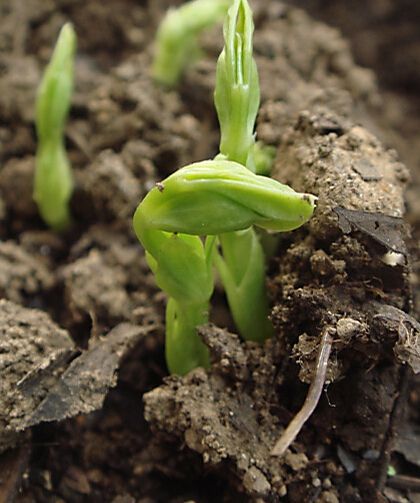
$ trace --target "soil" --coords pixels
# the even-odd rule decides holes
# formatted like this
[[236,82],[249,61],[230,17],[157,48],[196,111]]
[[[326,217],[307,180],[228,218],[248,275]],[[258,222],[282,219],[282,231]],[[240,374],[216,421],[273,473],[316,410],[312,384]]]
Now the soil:
[[[267,285],[276,335],[263,346],[241,341],[226,314],[223,296],[217,291],[213,323],[198,330],[213,357],[210,371],[197,369],[185,377],[168,376],[164,360],[164,295],[159,292],[131,227],[131,216],[139,201],[155,183],[185,164],[214,156],[219,141],[212,99],[216,59],[221,47],[220,26],[202,36],[203,58],[188,70],[177,90],[165,91],[154,84],[149,75],[156,26],[171,1],[9,0],[0,5],[0,373],[0,502],[147,502],[164,501],[417,502],[420,496],[419,417],[420,326],[415,318],[420,310],[420,295],[416,295],[420,266],[414,254],[420,233],[420,207],[416,191],[420,184],[419,101],[413,91],[419,83],[420,36],[413,23],[418,7],[415,2],[394,3],[377,0],[363,5],[363,17],[344,2],[295,1],[323,20],[340,27],[351,41],[357,62],[378,71],[358,66],[344,35],[294,6],[267,0],[255,0],[255,52],[261,80],[262,103],[257,126],[258,138],[278,150],[272,177],[319,197],[316,214],[304,228],[281,236],[268,267]],[[74,225],[68,233],[58,236],[44,227],[31,197],[35,147],[34,106],[36,88],[60,27],[66,19],[75,23],[79,44],[76,66],[76,87],[65,139],[75,175],[76,189],[71,203]],[[282,431],[301,407],[314,374],[321,337],[327,329],[333,338],[325,388],[315,413],[283,457],[269,455]]]

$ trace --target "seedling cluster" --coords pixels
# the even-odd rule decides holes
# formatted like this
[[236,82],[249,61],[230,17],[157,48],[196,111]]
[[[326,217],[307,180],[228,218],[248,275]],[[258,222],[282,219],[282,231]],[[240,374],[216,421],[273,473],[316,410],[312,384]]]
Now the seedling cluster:
[[[169,12],[158,31],[156,53],[153,69],[154,78],[167,85],[175,85],[184,69],[188,54],[197,50],[197,37],[201,30],[215,23],[229,8],[224,25],[224,47],[217,63],[216,84],[214,99],[221,130],[220,152],[214,159],[196,163],[182,168],[152,189],[137,208],[134,217],[134,231],[145,249],[148,262],[156,277],[157,284],[168,296],[166,319],[166,358],[170,372],[183,375],[198,366],[209,367],[208,351],[197,335],[196,327],[209,321],[210,301],[214,288],[214,267],[216,267],[223,284],[234,321],[243,339],[261,342],[272,335],[272,327],[268,319],[268,303],[265,286],[265,256],[256,227],[275,232],[289,231],[300,226],[311,217],[315,202],[314,196],[297,193],[287,186],[256,173],[267,170],[272,154],[270,150],[256,141],[254,131],[260,100],[258,71],[253,55],[253,23],[251,10],[246,0],[195,0]],[[38,137],[34,197],[44,220],[54,229],[62,231],[70,225],[69,202],[73,188],[72,176],[64,145],[64,128],[69,109],[73,85],[73,72],[76,38],[72,25],[66,24],[62,29],[39,89],[36,110],[36,125]]]
[[[208,321],[209,303],[214,284],[212,263],[216,253],[216,236],[228,233],[229,239],[234,240],[233,230],[245,232],[253,225],[275,231],[291,230],[301,225],[312,215],[314,200],[313,196],[302,195],[274,180],[257,175],[238,163],[225,160],[209,160],[192,164],[180,169],[150,191],[138,207],[134,216],[134,227],[136,234],[146,250],[148,262],[155,275],[158,286],[168,294],[166,355],[170,372],[183,374],[196,367],[198,362],[203,366],[208,366],[208,356],[204,346],[196,334],[197,320],[203,323]],[[233,282],[243,272],[232,256],[229,260],[219,257]],[[242,250],[245,255],[249,255],[250,249]],[[240,234],[239,243],[245,243]],[[236,251],[234,243],[230,250]]]

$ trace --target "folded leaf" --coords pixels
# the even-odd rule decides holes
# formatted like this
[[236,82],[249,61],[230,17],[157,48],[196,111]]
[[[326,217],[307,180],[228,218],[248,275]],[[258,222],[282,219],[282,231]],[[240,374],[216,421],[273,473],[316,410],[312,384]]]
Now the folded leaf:
[[243,166],[231,161],[216,160],[204,161],[186,166],[170,176],[156,188],[152,189],[139,206],[134,217],[134,226],[139,236],[143,228],[200,236],[211,235],[246,229],[253,225],[276,231],[285,231],[294,229],[300,226],[310,218],[314,209],[316,199],[313,195],[299,193],[275,180],[254,174]]

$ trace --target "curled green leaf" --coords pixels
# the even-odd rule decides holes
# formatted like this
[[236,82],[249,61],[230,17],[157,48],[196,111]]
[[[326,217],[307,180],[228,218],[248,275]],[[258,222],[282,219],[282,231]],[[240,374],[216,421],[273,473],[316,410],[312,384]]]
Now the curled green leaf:
[[313,195],[299,193],[275,180],[254,174],[243,166],[235,162],[220,160],[197,162],[181,169],[170,176],[156,188],[152,189],[139,206],[134,217],[134,226],[137,227],[136,222],[142,219],[142,224],[148,228],[194,235],[216,235],[226,232],[246,229],[253,225],[275,231],[288,231],[299,227],[311,217],[316,199]]
[[[225,257],[218,257],[219,266],[229,297],[239,294],[248,301],[241,305],[234,303],[234,313],[240,321],[240,327],[252,340],[263,340],[271,333],[267,320],[259,325],[260,315],[254,320],[252,313],[266,314],[267,308],[264,292],[264,264],[261,246],[256,235],[249,227],[255,225],[273,230],[291,230],[301,225],[312,216],[316,197],[297,193],[290,188],[276,181],[253,173],[238,163],[221,160],[212,160],[192,164],[177,171],[149,192],[137,208],[133,221],[134,229],[138,238],[145,248],[149,264],[156,277],[157,283],[170,297],[167,309],[166,355],[169,368],[172,372],[182,374],[200,364],[208,366],[208,352],[195,334],[196,326],[208,320],[209,301],[213,291],[212,264],[216,234],[224,244]],[[240,256],[245,246],[253,259],[244,263]],[[243,230],[241,235],[223,234]],[[244,289],[250,292],[247,296],[243,294]]]

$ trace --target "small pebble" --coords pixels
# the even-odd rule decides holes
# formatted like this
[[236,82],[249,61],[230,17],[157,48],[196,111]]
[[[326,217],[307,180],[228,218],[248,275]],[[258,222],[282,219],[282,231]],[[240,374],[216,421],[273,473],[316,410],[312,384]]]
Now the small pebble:
[[287,494],[287,489],[286,485],[282,485],[278,490],[278,493],[280,497],[285,497]]
[[327,479],[324,479],[323,484],[323,488],[326,489],[330,489],[332,487],[332,483],[330,479],[329,478],[325,478]]

